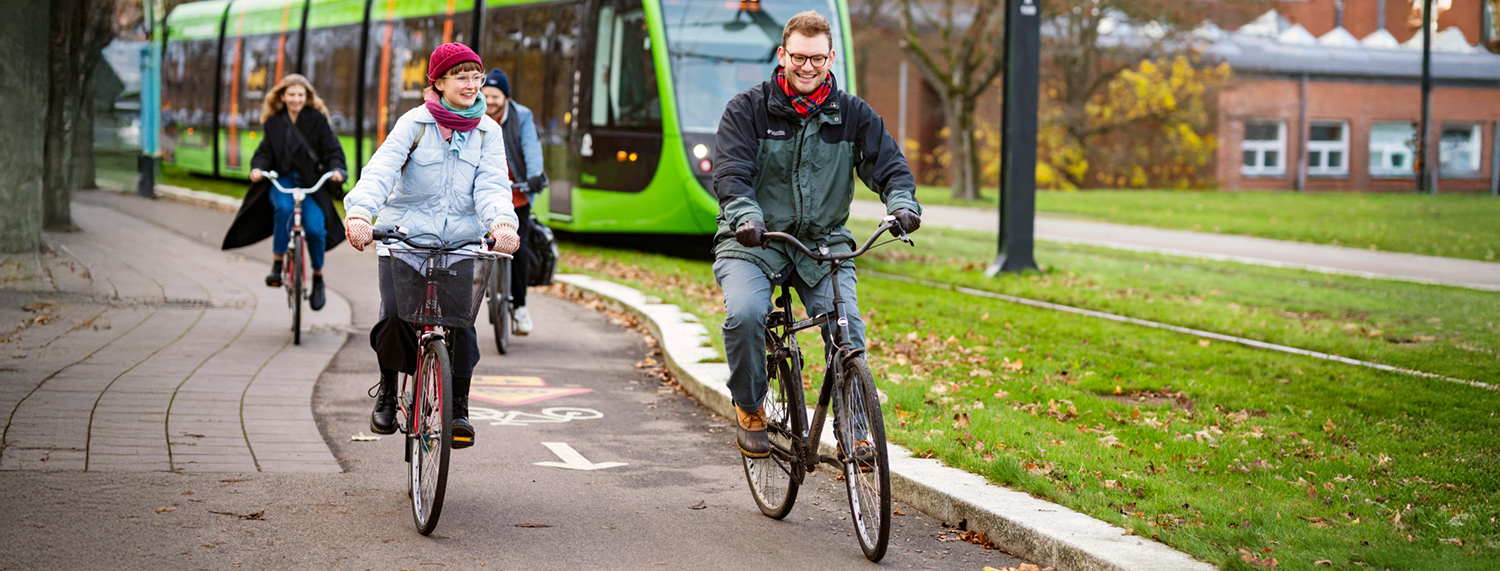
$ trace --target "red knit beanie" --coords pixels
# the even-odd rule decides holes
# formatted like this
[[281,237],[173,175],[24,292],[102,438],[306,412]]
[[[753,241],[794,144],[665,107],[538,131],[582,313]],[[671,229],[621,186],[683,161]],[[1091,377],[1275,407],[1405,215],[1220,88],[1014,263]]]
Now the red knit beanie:
[[429,82],[434,83],[451,68],[465,61],[471,61],[483,67],[480,57],[466,45],[459,43],[448,43],[438,46],[430,55],[428,75]]

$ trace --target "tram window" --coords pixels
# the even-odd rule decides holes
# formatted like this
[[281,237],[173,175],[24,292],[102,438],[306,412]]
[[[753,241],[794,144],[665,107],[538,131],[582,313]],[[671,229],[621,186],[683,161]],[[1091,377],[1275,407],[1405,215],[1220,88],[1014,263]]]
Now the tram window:
[[330,121],[336,135],[353,135],[356,103],[358,90],[356,65],[358,50],[360,26],[356,24],[337,27],[310,29],[307,35],[308,47],[306,51],[305,74],[318,92],[328,108]]
[[600,12],[594,66],[594,84],[591,119],[594,126],[609,126],[627,128],[651,128],[660,126],[661,117],[656,75],[651,50],[651,41],[643,10],[638,8],[618,13],[612,6],[602,6]]

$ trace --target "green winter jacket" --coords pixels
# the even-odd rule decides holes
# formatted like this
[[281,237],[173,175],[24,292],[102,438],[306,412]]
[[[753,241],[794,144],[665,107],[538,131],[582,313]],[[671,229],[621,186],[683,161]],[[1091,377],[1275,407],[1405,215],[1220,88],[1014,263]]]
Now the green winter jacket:
[[815,285],[830,269],[780,241],[770,241],[766,248],[747,248],[736,241],[734,231],[745,220],[761,220],[768,231],[789,232],[811,248],[826,244],[833,253],[851,252],[856,244],[846,225],[853,196],[855,174],[886,203],[888,213],[904,207],[921,214],[914,193],[914,179],[896,142],[888,133],[880,116],[862,99],[838,89],[836,83],[822,107],[804,120],[773,79],[736,95],[727,106],[719,126],[714,157],[713,187],[720,203],[714,250],[715,258],[738,258],[754,262],[774,281],[782,279],[791,265],[805,282]]

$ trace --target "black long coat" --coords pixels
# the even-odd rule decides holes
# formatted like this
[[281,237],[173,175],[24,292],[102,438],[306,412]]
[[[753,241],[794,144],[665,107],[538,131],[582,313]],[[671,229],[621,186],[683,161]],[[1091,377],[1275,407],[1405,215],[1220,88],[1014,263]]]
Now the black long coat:
[[[297,172],[304,184],[313,183],[324,173],[316,167],[321,162],[326,170],[339,170],[347,173],[344,152],[325,115],[307,106],[299,114],[295,126],[311,146],[317,161],[309,154],[307,148],[290,130],[294,126],[285,110],[269,118],[264,125],[264,136],[252,159],[251,166],[265,171]],[[269,193],[271,189],[269,180],[251,184],[233,223],[226,234],[222,246],[225,250],[251,245],[273,235],[274,212]],[[327,232],[326,249],[330,250],[346,239],[344,228],[332,201],[343,197],[342,184],[330,181],[308,196],[323,212]]]

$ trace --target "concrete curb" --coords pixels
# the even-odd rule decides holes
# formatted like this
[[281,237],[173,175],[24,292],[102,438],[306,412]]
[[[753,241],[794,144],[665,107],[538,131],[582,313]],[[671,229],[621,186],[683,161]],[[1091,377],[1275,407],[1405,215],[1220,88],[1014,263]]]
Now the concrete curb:
[[[981,476],[943,465],[938,460],[918,458],[902,447],[889,445],[893,496],[932,516],[951,522],[965,521],[968,530],[982,531],[998,544],[1032,562],[1066,571],[1136,571],[1143,568],[1164,571],[1208,571],[1216,568],[1160,543],[1127,534],[1121,529],[1071,509],[991,484]],[[710,344],[709,331],[693,315],[632,288],[583,275],[563,274],[555,278],[565,289],[589,299],[597,299],[609,308],[639,316],[662,345],[665,360],[681,385],[701,403],[718,414],[733,418],[733,406],[725,382],[730,374],[726,363],[705,362],[719,357]],[[824,448],[832,444],[831,428],[824,429]]]
[[[233,212],[238,212],[241,203],[239,199],[214,193],[161,184],[156,184],[156,197],[186,203],[198,206]],[[99,189],[126,194],[134,194],[134,192],[121,182],[104,179],[98,179]]]

